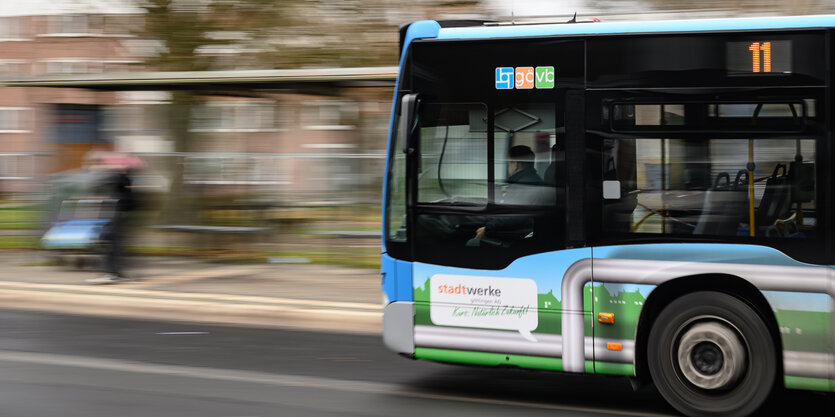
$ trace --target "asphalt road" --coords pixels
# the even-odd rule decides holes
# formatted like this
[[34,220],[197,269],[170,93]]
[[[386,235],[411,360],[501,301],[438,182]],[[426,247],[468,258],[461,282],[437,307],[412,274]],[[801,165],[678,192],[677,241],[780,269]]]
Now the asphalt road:
[[[400,358],[384,349],[378,336],[352,335],[282,330],[198,325],[153,321],[122,320],[0,310],[0,417],[83,416],[402,416],[654,416],[675,414],[651,387],[634,393],[625,379],[446,365]],[[769,409],[769,415],[795,414],[833,416],[833,396],[791,392]]]

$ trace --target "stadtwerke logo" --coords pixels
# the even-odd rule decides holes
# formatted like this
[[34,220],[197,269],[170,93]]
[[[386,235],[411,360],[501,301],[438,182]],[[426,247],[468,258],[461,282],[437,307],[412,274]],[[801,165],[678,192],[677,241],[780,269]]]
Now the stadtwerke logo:
[[517,89],[551,89],[555,87],[555,70],[553,66],[544,66],[542,67],[497,67],[495,70],[495,83],[496,89],[502,90]]

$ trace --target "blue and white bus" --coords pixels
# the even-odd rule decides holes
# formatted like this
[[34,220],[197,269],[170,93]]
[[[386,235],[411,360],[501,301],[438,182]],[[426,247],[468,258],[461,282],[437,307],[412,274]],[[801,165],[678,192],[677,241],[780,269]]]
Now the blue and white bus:
[[404,27],[401,34],[401,62],[393,108],[384,195],[383,238],[384,342],[391,350],[412,358],[447,362],[625,376],[655,384],[669,404],[689,416],[746,416],[758,410],[776,387],[835,392],[835,283],[832,206],[835,159],[832,134],[835,16],[785,17],[622,23],[508,24],[420,21]]

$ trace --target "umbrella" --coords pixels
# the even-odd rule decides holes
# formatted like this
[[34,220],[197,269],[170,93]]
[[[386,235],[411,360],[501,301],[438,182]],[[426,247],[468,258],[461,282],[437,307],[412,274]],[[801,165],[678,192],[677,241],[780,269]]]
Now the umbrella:
[[147,165],[142,159],[135,155],[117,152],[108,152],[103,156],[102,161],[104,165],[127,170],[133,170],[144,169]]

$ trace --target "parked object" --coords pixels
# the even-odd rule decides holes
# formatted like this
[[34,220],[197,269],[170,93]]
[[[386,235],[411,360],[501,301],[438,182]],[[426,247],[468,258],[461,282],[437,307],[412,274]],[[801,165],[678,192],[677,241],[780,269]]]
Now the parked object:
[[112,218],[115,199],[66,199],[61,204],[57,221],[47,230],[41,240],[41,246],[50,251],[59,258],[79,267],[89,262],[84,259],[91,255],[99,256],[99,248],[105,232]]

